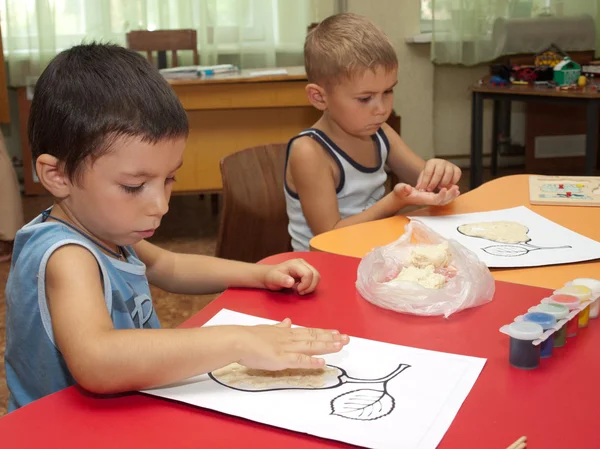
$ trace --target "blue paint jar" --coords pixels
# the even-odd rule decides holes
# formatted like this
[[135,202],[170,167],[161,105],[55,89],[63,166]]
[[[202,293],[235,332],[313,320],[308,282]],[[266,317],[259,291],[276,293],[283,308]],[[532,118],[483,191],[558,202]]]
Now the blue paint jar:
[[[569,311],[568,307],[560,304],[545,304],[541,303],[528,309],[529,312],[541,312],[553,315],[557,322],[558,322],[567,318]],[[552,335],[553,339],[553,348],[563,347],[566,343],[567,325],[563,323],[563,325]]]
[[533,341],[539,339],[543,333],[543,328],[538,324],[531,322],[521,321],[516,321],[504,327],[500,330],[510,336],[509,351],[509,361],[512,366],[516,368],[530,370],[538,367],[540,360],[540,347],[532,344]]
[[[551,328],[555,326],[556,322],[556,318],[552,315],[548,313],[538,312],[529,312],[523,316],[523,321],[535,323],[541,326],[544,331]],[[547,358],[552,355],[553,347],[554,334],[552,334],[544,341],[540,345],[540,358]]]

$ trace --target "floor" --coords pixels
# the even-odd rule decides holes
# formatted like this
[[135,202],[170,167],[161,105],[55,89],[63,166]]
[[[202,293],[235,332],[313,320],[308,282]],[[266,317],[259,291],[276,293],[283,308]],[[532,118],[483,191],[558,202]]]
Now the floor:
[[[187,195],[185,196],[174,196],[171,201],[169,212],[164,218],[161,226],[151,241],[156,244],[167,249],[179,252],[213,255],[215,250],[218,225],[218,216],[211,213],[211,206],[210,195],[201,200],[197,195]],[[175,327],[193,315],[214,299],[217,295],[196,296],[171,294],[155,287],[151,287],[155,308],[163,327]],[[3,360],[5,345],[5,298],[4,288],[8,275],[9,263],[0,263],[0,360]],[[23,205],[26,222],[31,220],[52,203],[49,197],[23,197]],[[5,382],[4,363],[0,364],[0,417],[6,413],[6,408],[8,393]],[[462,193],[468,191],[469,172],[463,174],[460,186]],[[501,176],[521,171],[519,170],[502,170]],[[484,176],[485,181],[490,179],[490,175],[487,171]]]

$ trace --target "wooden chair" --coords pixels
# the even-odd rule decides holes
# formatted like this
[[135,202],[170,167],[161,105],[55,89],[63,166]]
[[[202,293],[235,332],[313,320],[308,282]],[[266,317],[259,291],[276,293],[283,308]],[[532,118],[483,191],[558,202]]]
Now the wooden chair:
[[[386,123],[395,131],[400,135],[401,127],[401,120],[400,116],[396,115],[395,111],[392,112],[388,119]],[[399,181],[396,175],[386,166],[386,171],[388,174],[388,179],[386,185],[386,192],[389,192]]]
[[[197,46],[197,35],[196,30],[190,29],[181,29],[177,30],[157,30],[153,31],[139,30],[129,32],[126,36],[128,48],[138,51],[146,51],[148,60],[154,65],[153,51],[159,52],[159,62],[160,60],[160,52],[171,51],[172,59],[171,67],[177,67],[178,63],[177,52],[181,50],[189,50],[193,52],[193,65],[199,65],[199,56]],[[159,68],[166,68],[166,62],[164,67],[160,66],[164,64],[159,64]]]
[[234,153],[223,158],[220,165],[223,186],[221,218],[216,249],[216,257],[249,262],[256,262],[268,256],[292,250],[288,230],[288,220],[283,188],[286,151],[287,144],[281,143],[257,146]]

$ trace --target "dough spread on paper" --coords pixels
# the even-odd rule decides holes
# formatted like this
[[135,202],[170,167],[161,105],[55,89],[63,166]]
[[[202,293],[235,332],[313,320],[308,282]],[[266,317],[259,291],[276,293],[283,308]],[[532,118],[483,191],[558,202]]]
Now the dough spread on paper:
[[466,224],[458,227],[458,231],[463,234],[474,237],[484,238],[493,241],[503,243],[522,243],[527,242],[531,239],[528,235],[529,229],[525,226],[517,222],[505,221],[499,221],[495,222],[485,222]]
[[233,363],[220,369],[213,371],[212,375],[222,383],[231,386],[247,387],[244,389],[256,389],[278,387],[316,388],[323,387],[329,378],[338,376],[338,369],[327,366],[323,368],[311,369],[288,369],[277,371],[260,370],[248,368],[237,363]]
[[437,245],[423,245],[415,247],[411,252],[407,262],[403,267],[401,271],[396,278],[390,282],[408,281],[417,283],[426,288],[439,289],[445,285],[446,281],[446,277],[435,270],[449,266],[450,259],[448,241]]

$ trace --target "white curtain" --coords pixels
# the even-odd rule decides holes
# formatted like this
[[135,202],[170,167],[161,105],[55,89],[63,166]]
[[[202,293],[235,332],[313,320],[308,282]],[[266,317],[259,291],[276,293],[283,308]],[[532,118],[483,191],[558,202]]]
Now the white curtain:
[[[279,54],[301,56],[307,26],[312,22],[323,19],[317,16],[331,0],[0,0],[0,15],[5,58],[8,64],[9,85],[18,86],[31,84],[29,78],[38,76],[50,60],[60,51],[85,41],[111,42],[125,45],[125,36],[128,31],[142,29],[178,29],[191,28],[197,30],[200,63],[204,65],[227,62],[246,68],[276,66]],[[191,56],[182,62],[191,63]]]
[[[544,39],[537,39],[543,34],[547,35],[548,43],[552,43],[553,30],[558,32],[557,24],[572,27],[583,36],[576,43],[568,36],[569,44],[584,46],[589,48],[564,48],[565,51],[574,50],[598,50],[600,40],[600,10],[597,0],[429,0],[432,12],[432,43],[431,52],[432,60],[437,63],[472,65],[490,61],[511,51],[503,52],[503,46],[498,44],[498,35],[504,32],[512,34],[507,36],[500,36],[500,40],[508,43],[508,47],[518,52],[514,42],[521,38],[515,34],[520,30],[530,37],[530,47],[539,46]],[[577,23],[591,24],[592,34],[583,35],[583,30],[577,28]],[[527,48],[527,42],[523,42],[524,53],[542,50],[542,48]],[[532,29],[539,29],[540,34],[531,33]]]

